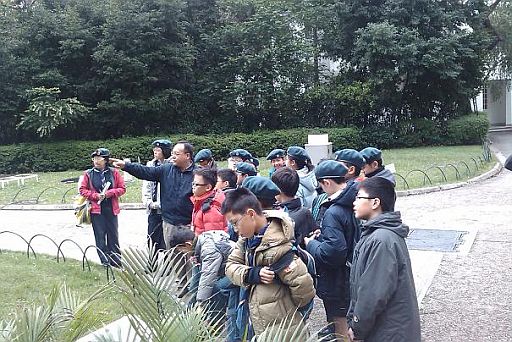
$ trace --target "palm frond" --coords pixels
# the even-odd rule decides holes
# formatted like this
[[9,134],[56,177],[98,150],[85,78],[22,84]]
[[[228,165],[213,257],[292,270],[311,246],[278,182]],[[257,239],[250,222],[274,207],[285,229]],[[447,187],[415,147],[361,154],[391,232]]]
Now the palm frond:
[[119,288],[123,291],[126,302],[123,306],[132,327],[141,341],[198,341],[213,340],[217,333],[219,324],[206,324],[206,315],[204,310],[197,307],[187,308],[187,304],[190,294],[183,296],[178,295],[183,291],[182,285],[188,286],[188,282],[181,274],[185,273],[185,264],[181,262],[182,254],[175,250],[171,250],[164,253],[158,253],[153,247],[144,250],[132,248],[123,251],[123,268],[118,277],[125,285]]
[[267,327],[263,333],[257,336],[253,337],[252,341],[263,342],[297,341],[306,342],[327,342],[336,341],[336,338],[327,336],[322,338],[318,338],[318,332],[322,329],[312,334],[310,333],[308,324],[297,324],[293,319],[294,315],[290,314],[284,319],[275,322]]

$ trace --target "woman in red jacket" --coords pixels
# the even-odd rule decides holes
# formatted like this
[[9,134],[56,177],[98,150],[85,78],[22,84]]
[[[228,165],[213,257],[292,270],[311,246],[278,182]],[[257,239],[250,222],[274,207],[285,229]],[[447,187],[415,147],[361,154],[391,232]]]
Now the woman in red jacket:
[[203,168],[194,171],[194,179],[192,185],[193,194],[190,198],[194,206],[192,216],[192,227],[195,234],[197,236],[206,231],[213,230],[220,230],[227,231],[227,222],[225,218],[220,212],[222,203],[225,200],[224,191],[216,190],[215,187],[217,180],[216,171],[207,168]]
[[110,155],[109,149],[99,148],[92,153],[93,168],[86,171],[82,180],[79,190],[80,194],[88,199],[91,203],[91,218],[96,244],[98,254],[101,262],[104,266],[110,265],[114,267],[120,267],[121,263],[121,258],[119,246],[118,229],[118,220],[117,216],[120,211],[118,198],[123,195],[126,191],[124,180],[117,169],[108,167],[108,162]]

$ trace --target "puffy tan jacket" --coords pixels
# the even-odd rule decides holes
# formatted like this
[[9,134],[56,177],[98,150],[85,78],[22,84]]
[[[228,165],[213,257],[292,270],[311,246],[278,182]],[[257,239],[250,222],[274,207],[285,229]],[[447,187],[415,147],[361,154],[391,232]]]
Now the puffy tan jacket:
[[[212,190],[199,197],[190,196],[190,200],[193,202],[192,223],[193,229],[196,235],[196,236],[206,231],[217,230],[221,230],[227,232],[227,221],[221,213],[221,207],[225,197],[224,191],[219,190]],[[203,209],[203,205],[209,198],[210,200],[209,209],[205,211]]]
[[[112,210],[114,215],[118,215],[120,212],[119,202],[118,198],[123,195],[126,191],[124,180],[120,173],[117,169],[111,168],[111,172],[113,173],[113,177],[114,181],[110,188],[105,192],[105,197],[111,199],[112,206]],[[91,203],[91,214],[101,214],[101,206],[97,203],[100,197],[99,192],[92,186],[92,182],[90,179],[89,172],[85,171],[79,190],[80,194],[88,199]]]
[[[249,287],[249,309],[251,318],[256,335],[260,335],[268,325],[286,319],[290,320],[292,325],[291,332],[295,331],[295,328],[304,324],[301,315],[296,310],[310,302],[315,296],[313,281],[307,270],[306,266],[298,257],[286,268],[276,274],[280,281],[275,281],[270,284],[263,284],[249,285],[245,280],[250,269],[249,262],[249,254],[246,248],[246,238],[239,238],[235,248],[228,258],[226,269],[226,274],[235,285]],[[294,233],[293,223],[286,212],[273,210],[268,210],[263,212],[267,218],[269,225],[263,236],[260,244],[255,250],[253,257],[253,266],[270,266],[291,250]]]

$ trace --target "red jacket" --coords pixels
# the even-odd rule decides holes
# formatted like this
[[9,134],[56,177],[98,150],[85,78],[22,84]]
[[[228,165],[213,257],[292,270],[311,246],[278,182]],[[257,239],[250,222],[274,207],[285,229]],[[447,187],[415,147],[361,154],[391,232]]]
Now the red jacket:
[[[190,198],[194,206],[192,216],[192,226],[196,236],[206,231],[215,230],[222,230],[227,232],[227,222],[225,218],[221,213],[221,205],[225,198],[224,192],[217,190],[212,190],[199,197],[190,196]],[[202,207],[205,202],[209,198],[211,198],[210,207],[207,211],[203,212]]]
[[[120,212],[119,203],[118,197],[122,196],[126,191],[124,180],[120,173],[117,169],[111,169],[113,173],[114,180],[114,184],[111,188],[107,190],[105,194],[106,198],[111,198],[113,214],[117,216]],[[96,190],[92,185],[90,181],[89,172],[85,171],[83,179],[79,189],[80,194],[88,199],[91,203],[91,214],[101,214],[101,209],[99,204],[97,203],[100,197],[98,192]]]

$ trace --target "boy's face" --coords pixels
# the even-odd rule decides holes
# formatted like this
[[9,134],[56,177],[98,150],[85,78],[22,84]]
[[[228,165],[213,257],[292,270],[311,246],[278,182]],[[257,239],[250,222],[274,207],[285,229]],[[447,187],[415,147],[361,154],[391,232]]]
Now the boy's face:
[[165,159],[162,149],[159,147],[154,147],[153,149],[154,159],[161,160]]
[[286,163],[284,158],[282,157],[278,158],[275,158],[271,160],[271,162],[272,166],[276,169],[278,169],[282,167],[286,166]]
[[229,182],[228,181],[224,181],[219,177],[217,177],[217,181],[216,184],[215,189],[220,190],[222,190],[228,187],[229,186]]
[[345,176],[344,176],[346,180],[350,179],[355,178],[360,175],[356,175],[355,173],[356,171],[356,167],[352,165],[349,165],[349,164],[342,161],[339,162],[344,165],[348,170]]
[[207,184],[204,179],[203,176],[198,175],[194,175],[192,186],[193,195],[196,197],[199,197],[206,193],[206,192],[211,190],[212,188],[211,184]]
[[256,221],[255,223],[254,216],[256,213],[252,209],[248,209],[245,214],[236,214],[232,212],[229,212],[225,214],[226,219],[232,224],[235,230],[240,236],[245,238],[249,238],[253,237],[257,228]]
[[247,176],[248,175],[238,172],[236,172],[237,176],[237,185],[241,185],[243,181]]
[[202,160],[198,162],[199,166],[203,167],[207,167],[209,163],[209,160]]
[[357,195],[353,205],[355,217],[359,219],[367,220],[375,216],[379,213],[380,204],[380,200],[377,198],[371,198],[368,194],[364,189],[360,189]]
[[296,164],[295,160],[292,159],[287,156],[286,157],[285,162],[285,166],[289,167],[293,169],[295,169],[296,165]]
[[365,175],[368,174],[369,174],[375,171],[379,168],[378,163],[377,161],[373,161],[369,163],[364,165],[362,169],[362,170]]

